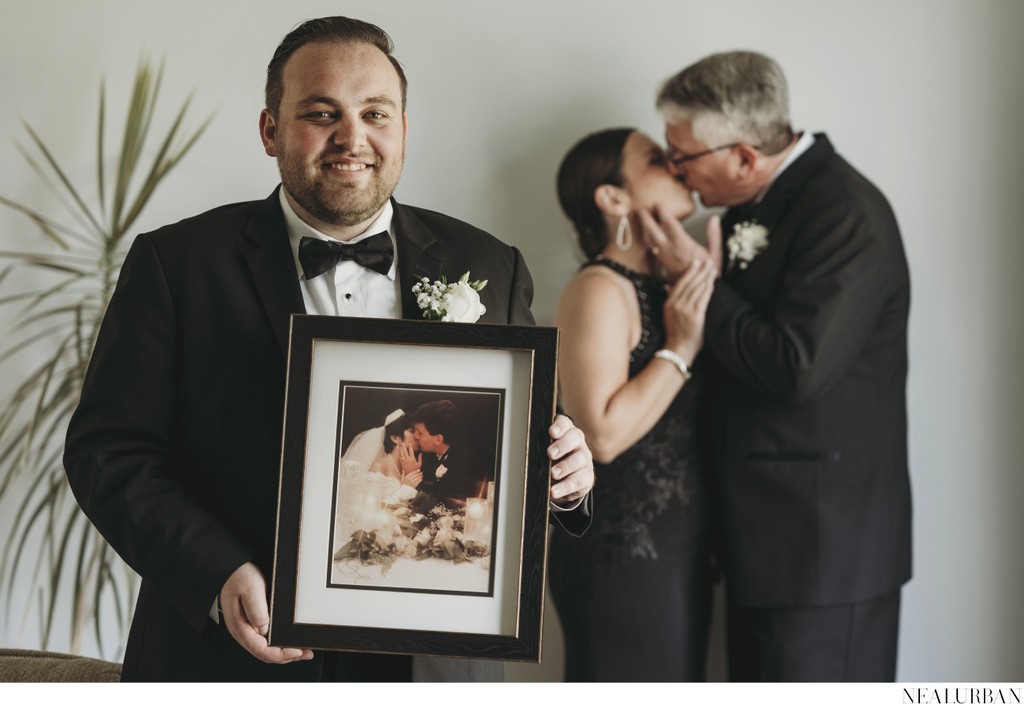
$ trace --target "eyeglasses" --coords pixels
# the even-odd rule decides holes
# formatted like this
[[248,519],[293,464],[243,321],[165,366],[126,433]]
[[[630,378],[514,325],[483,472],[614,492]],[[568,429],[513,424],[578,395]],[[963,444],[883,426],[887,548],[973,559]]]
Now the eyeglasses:
[[[733,148],[741,144],[741,141],[728,144],[687,155],[683,155],[676,157],[669,156],[668,160],[676,167],[681,165],[698,159],[705,156],[719,151]],[[755,149],[760,149],[760,146],[751,146]]]

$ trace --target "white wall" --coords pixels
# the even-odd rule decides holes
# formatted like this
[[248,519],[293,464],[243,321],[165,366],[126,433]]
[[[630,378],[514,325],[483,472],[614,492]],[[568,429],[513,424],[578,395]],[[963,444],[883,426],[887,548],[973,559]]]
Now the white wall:
[[[195,151],[172,176],[138,226],[144,230],[224,202],[265,196],[276,183],[275,164],[263,155],[256,131],[265,66],[278,40],[302,18],[342,12],[378,23],[393,35],[410,80],[408,164],[397,197],[466,219],[523,248],[537,283],[535,314],[548,322],[561,286],[576,266],[570,231],[557,210],[553,186],[556,164],[573,141],[593,129],[631,123],[660,136],[652,98],[661,80],[709,52],[735,48],[759,49],[777,58],[789,74],[795,127],[827,131],[837,148],[887,193],[901,222],[912,272],[910,408],[911,467],[915,498],[915,577],[905,590],[898,677],[904,681],[1012,681],[1024,674],[1024,572],[1024,523],[1021,519],[1024,384],[1016,365],[1023,358],[1020,212],[1017,188],[1024,183],[1021,131],[1024,4],[1010,0],[862,0],[856,4],[792,0],[657,1],[523,0],[504,4],[464,1],[235,2],[206,0],[154,3],[137,0],[0,0],[0,195],[52,209],[9,140],[23,137],[20,116],[34,124],[80,183],[91,179],[96,91],[100,75],[107,76],[109,116],[117,119],[139,55],[166,57],[165,108],[195,88],[193,121],[215,109],[217,117]],[[35,240],[25,221],[0,210],[0,250]],[[553,639],[544,666],[512,672],[521,679],[558,676]],[[4,642],[25,645],[34,640],[8,628]],[[3,381],[13,379],[22,363],[3,364]],[[11,315],[0,310],[0,329]]]

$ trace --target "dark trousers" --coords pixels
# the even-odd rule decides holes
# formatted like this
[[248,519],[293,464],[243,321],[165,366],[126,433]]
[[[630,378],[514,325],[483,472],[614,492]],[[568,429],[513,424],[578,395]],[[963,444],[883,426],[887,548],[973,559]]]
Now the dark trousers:
[[893,682],[895,674],[900,601],[900,590],[880,598],[852,605],[799,608],[748,608],[729,603],[727,614],[728,658],[730,682]]

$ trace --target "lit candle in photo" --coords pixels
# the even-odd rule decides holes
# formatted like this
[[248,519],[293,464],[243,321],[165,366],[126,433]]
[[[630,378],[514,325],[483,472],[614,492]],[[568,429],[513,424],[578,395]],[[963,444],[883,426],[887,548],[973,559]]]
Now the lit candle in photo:
[[489,534],[484,530],[490,528],[489,507],[486,499],[476,497],[466,499],[466,517],[464,534],[467,539],[486,545],[489,541]]
[[383,502],[379,486],[371,483],[364,484],[362,511],[363,530],[369,531],[378,528],[386,519],[386,515],[383,511]]

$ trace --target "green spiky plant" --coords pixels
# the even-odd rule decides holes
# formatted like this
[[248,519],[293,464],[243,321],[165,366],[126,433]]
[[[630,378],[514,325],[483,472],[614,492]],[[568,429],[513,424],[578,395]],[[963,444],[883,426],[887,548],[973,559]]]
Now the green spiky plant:
[[[136,72],[119,151],[110,157],[106,153],[106,104],[104,83],[100,84],[96,156],[95,201],[75,186],[36,131],[24,120],[29,146],[16,144],[25,161],[67,213],[71,221],[55,219],[0,195],[0,204],[23,214],[39,228],[39,248],[34,252],[0,251],[0,305],[13,309],[13,324],[0,347],[0,366],[43,352],[28,374],[15,381],[0,410],[0,502],[17,510],[0,524],[4,542],[0,565],[6,627],[10,627],[16,587],[29,597],[19,613],[21,628],[36,615],[43,649],[52,643],[58,606],[70,601],[70,649],[78,654],[90,626],[103,653],[104,606],[113,613],[122,640],[133,610],[136,578],[84,516],[70,492],[61,463],[67,422],[77,403],[97,332],[130,242],[131,229],[159,185],[198,140],[213,116],[191,133],[182,128],[192,96],[185,100],[159,143],[151,163],[144,156],[164,70],[142,60]],[[46,284],[4,293],[9,276],[20,268],[46,272],[34,278]]]

